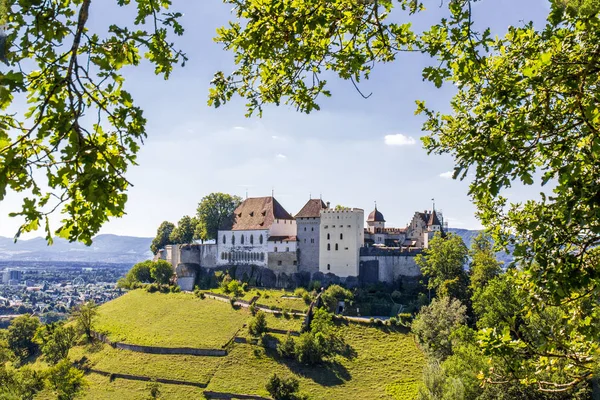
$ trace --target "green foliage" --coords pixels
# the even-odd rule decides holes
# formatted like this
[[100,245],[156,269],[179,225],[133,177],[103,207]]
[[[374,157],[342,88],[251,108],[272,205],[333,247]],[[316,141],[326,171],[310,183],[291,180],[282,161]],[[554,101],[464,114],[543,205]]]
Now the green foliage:
[[292,337],[290,333],[288,333],[283,341],[277,344],[277,352],[281,358],[293,359],[296,353],[295,350],[295,341]]
[[0,366],[0,398],[10,400],[32,400],[38,392],[42,390],[44,386],[44,374],[27,366],[16,369],[9,363]]
[[[2,90],[0,104],[1,110],[14,109],[13,104],[29,104],[24,112],[4,112],[0,117],[0,202],[9,190],[25,194],[22,209],[10,214],[25,219],[15,236],[44,227],[47,242],[52,242],[53,235],[90,244],[94,235],[109,218],[122,216],[127,198],[126,191],[130,185],[125,175],[131,165],[135,165],[137,154],[146,135],[146,119],[125,87],[123,68],[137,66],[145,59],[155,67],[155,73],[168,78],[174,66],[186,58],[168,39],[172,34],[180,35],[184,32],[178,21],[182,14],[167,11],[171,1],[154,2],[149,0],[117,1],[118,5],[127,9],[133,8],[133,18],[126,18],[119,24],[88,24],[91,0],[68,0],[59,2],[9,1],[7,9],[7,50],[5,55],[8,66],[1,72]],[[58,229],[53,230],[47,217],[55,211],[64,217]],[[140,25],[151,24],[156,29],[146,29]],[[132,14],[124,10],[123,16]]]
[[258,311],[248,325],[248,330],[251,335],[257,337],[262,335],[267,332],[267,322],[265,313],[262,311]]
[[242,284],[237,280],[231,280],[227,285],[227,293],[231,293],[234,297],[242,296],[244,292],[242,288]]
[[428,284],[429,288],[437,291],[439,296],[448,295],[462,300],[466,299],[466,289],[468,278],[464,268],[468,259],[468,250],[460,236],[452,233],[447,233],[444,237],[437,233],[429,243],[429,248],[424,250],[422,254],[417,255],[415,261],[419,265],[424,276],[429,278]]
[[150,271],[150,275],[153,280],[159,284],[165,285],[169,284],[172,277],[174,273],[171,264],[164,260],[160,259],[151,263]]
[[146,386],[149,391],[150,398],[155,399],[159,398],[160,396],[160,384],[154,380],[150,381]]
[[75,321],[77,328],[81,334],[84,334],[89,343],[93,340],[92,334],[95,320],[98,314],[98,310],[97,306],[94,301],[89,301],[80,305],[73,310],[72,315]]
[[325,355],[325,351],[321,345],[320,341],[317,339],[316,335],[310,332],[303,332],[295,342],[295,352],[297,361],[302,364],[311,365],[321,364]]
[[52,389],[58,400],[70,400],[75,398],[77,394],[81,392],[85,387],[84,372],[72,366],[71,362],[68,359],[64,359],[48,371],[48,386]]
[[299,383],[298,379],[292,377],[288,378],[280,378],[277,374],[273,374],[269,379],[266,385],[267,390],[274,400],[299,400],[306,399],[307,397],[298,393],[299,389]]
[[198,205],[196,217],[197,221],[196,233],[196,237],[203,240],[216,239],[222,240],[222,238],[217,238],[218,229],[230,229],[233,223],[234,211],[242,200],[239,196],[234,196],[223,193],[211,193],[201,199]]
[[38,345],[34,339],[37,329],[41,326],[39,319],[27,314],[18,317],[13,320],[8,328],[6,337],[8,346],[17,357],[21,360],[23,360],[34,354],[38,349]]
[[74,346],[78,338],[77,330],[72,326],[65,326],[64,323],[53,323],[44,325],[38,328],[35,338],[39,344],[45,360],[51,365],[55,365],[61,360],[66,358],[72,346]]
[[175,229],[175,225],[167,221],[163,221],[157,230],[157,233],[151,244],[150,248],[153,254],[157,254],[159,250],[164,248],[167,245],[173,244],[171,237]]
[[172,231],[169,237],[169,241],[173,244],[186,244],[193,243],[195,235],[196,228],[198,223],[196,219],[186,215],[180,219],[176,227]]
[[470,255],[471,259],[470,268],[470,288],[473,293],[484,288],[488,283],[491,280],[498,276],[502,271],[501,267],[495,256],[492,243],[489,236],[482,232],[474,239],[471,245]]
[[426,351],[436,358],[442,360],[452,354],[452,346],[450,338],[451,332],[466,322],[466,307],[461,304],[459,300],[447,297],[435,298],[430,305],[422,308],[412,324],[412,330],[415,335]]
[[338,285],[331,285],[321,294],[321,299],[325,307],[331,312],[335,312],[339,301],[348,301],[353,299],[353,295],[352,292]]

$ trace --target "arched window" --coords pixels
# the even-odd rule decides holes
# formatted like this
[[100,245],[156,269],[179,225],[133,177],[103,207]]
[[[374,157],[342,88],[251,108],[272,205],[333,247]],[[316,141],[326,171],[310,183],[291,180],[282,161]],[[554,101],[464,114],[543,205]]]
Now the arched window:
[[343,233],[340,233],[340,240],[343,240]]
[[253,241],[253,236],[251,233],[250,238],[250,244],[253,244],[254,240]]
[[263,244],[263,235],[261,234],[259,238],[259,243],[262,244]]
[[331,268],[329,263],[327,266],[327,270],[330,270]]
[[241,243],[243,246],[244,243],[245,235],[242,234],[241,239]]
[[226,244],[226,237],[224,234],[222,240],[223,244]]
[[336,242],[335,246],[335,250],[338,251],[338,245]]
[[306,229],[308,228],[304,227],[304,231],[308,230]]
[[330,240],[330,235],[328,232],[327,236],[327,240]]
[[235,236],[232,232],[232,236],[231,243],[233,245],[235,245]]
[[331,250],[331,246],[328,242],[327,246],[327,250],[330,251]]
[[[264,257],[264,253],[261,253],[260,256],[260,260],[263,261],[264,261],[265,255]],[[262,239],[262,236],[261,237]]]

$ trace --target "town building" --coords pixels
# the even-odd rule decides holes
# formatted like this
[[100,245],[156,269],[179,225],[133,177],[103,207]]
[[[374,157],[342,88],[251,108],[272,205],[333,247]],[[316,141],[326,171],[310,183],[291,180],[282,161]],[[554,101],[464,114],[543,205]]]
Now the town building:
[[[219,230],[217,240],[217,265],[237,265],[244,264],[261,266],[265,267],[269,266],[269,257],[271,254],[276,266],[282,266],[285,261],[290,261],[292,265],[297,266],[296,252],[297,248],[297,241],[296,237],[297,231],[295,220],[281,205],[273,196],[269,197],[248,198],[239,205],[234,212],[234,222],[231,230]],[[283,256],[277,253],[289,253]]]
[[320,225],[319,271],[326,274],[331,273],[342,278],[350,276],[357,277],[359,273],[360,248],[364,246],[364,210],[357,208],[330,209],[321,210]]
[[3,272],[2,277],[2,283],[4,284],[17,285],[22,279],[22,272],[19,270],[11,269],[7,269]]
[[321,211],[329,208],[329,204],[325,204],[321,199],[310,199],[304,206],[295,216],[297,228],[298,249],[297,253],[298,261],[298,267],[299,271],[313,273],[319,271],[320,228]]
[[406,235],[407,228],[392,228],[394,227],[386,228],[385,225],[385,219],[382,213],[378,210],[376,205],[375,208],[369,215],[367,219],[367,227],[365,230],[365,246],[373,245],[376,246],[397,247],[401,247],[405,245]]

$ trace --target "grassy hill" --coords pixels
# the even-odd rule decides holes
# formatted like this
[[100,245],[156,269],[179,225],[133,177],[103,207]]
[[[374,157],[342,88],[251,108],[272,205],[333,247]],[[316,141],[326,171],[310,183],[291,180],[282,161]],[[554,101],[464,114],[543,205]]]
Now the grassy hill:
[[[72,349],[70,356],[73,360],[87,359],[92,369],[114,374],[128,374],[152,378],[188,381],[189,385],[160,384],[161,398],[167,399],[190,398],[202,398],[202,390],[268,396],[264,385],[273,373],[283,376],[294,376],[300,380],[301,390],[309,394],[312,399],[414,399],[425,361],[411,335],[380,327],[339,323],[337,329],[353,351],[351,356],[337,356],[325,364],[317,367],[308,367],[289,360],[280,359],[275,351],[257,345],[236,343],[229,347],[229,355],[222,357],[183,356],[135,353],[100,344]],[[207,298],[202,300],[190,294],[150,294],[138,289],[100,307],[97,329],[107,333],[112,340],[135,344],[156,345],[166,347],[186,347],[221,348],[239,329],[238,336],[245,336],[246,325],[252,317],[246,309],[234,309],[227,303]],[[84,398],[103,399],[115,398],[148,399],[147,383],[118,378],[114,379],[92,372],[87,375],[89,386]],[[300,330],[301,320],[268,315],[269,327]],[[205,390],[191,385],[204,384]]]

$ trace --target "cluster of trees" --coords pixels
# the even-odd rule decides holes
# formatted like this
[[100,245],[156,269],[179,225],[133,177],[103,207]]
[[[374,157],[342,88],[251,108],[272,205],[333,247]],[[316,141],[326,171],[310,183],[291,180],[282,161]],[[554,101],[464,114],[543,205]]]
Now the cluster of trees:
[[129,271],[126,276],[118,281],[118,287],[129,289],[145,286],[146,284],[169,285],[174,274],[171,264],[164,260],[158,260],[156,261],[148,260],[135,264]]
[[[23,315],[14,319],[7,330],[0,331],[0,398],[8,398],[31,399],[40,391],[46,388],[52,391],[58,399],[72,399],[85,387],[84,372],[76,368],[68,358],[69,349],[80,342],[93,340],[91,333],[93,321],[97,313],[96,306],[92,301],[75,309],[73,313],[73,323],[58,322],[43,325],[36,316]],[[29,366],[39,356],[51,366],[46,369],[33,368]]]
[[[429,305],[422,307],[412,324],[412,330],[429,356],[429,364],[424,373],[424,382],[419,395],[419,399],[479,400],[496,398],[545,399],[585,399],[591,397],[593,373],[598,364],[568,346],[577,329],[564,323],[569,317],[569,307],[564,304],[531,308],[538,300],[533,292],[525,289],[522,284],[526,277],[521,269],[511,267],[504,272],[494,256],[491,240],[483,234],[476,237],[469,252],[458,236],[449,234],[445,237],[437,235],[431,242],[429,247],[418,260],[434,297]],[[598,322],[589,317],[589,325],[592,330]],[[540,350],[546,354],[544,362],[540,365]],[[470,260],[468,273],[464,268],[464,262]],[[591,303],[585,310],[592,311]]]
[[157,230],[157,234],[151,244],[151,251],[155,254],[162,248],[167,245],[174,244],[187,244],[192,243],[196,240],[206,240],[217,239],[218,229],[229,229],[233,223],[234,211],[240,203],[242,199],[238,196],[234,196],[223,193],[211,193],[200,200],[195,217],[185,216],[181,218],[176,227],[173,223],[166,221],[162,222]]

